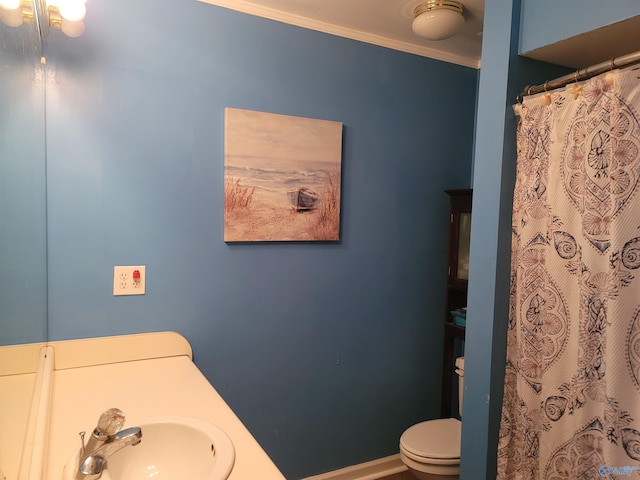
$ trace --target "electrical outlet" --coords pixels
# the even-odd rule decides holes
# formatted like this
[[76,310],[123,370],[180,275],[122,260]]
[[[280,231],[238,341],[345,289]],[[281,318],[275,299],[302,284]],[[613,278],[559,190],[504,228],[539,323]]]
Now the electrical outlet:
[[146,266],[114,266],[113,289],[113,296],[128,295],[145,295]]

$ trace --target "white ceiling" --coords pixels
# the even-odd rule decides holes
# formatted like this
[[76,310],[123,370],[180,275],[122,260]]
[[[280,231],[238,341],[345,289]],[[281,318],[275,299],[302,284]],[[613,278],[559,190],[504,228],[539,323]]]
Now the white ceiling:
[[199,0],[207,3],[305,28],[340,36],[427,57],[475,68],[480,68],[480,63],[484,6],[485,0],[461,0],[464,6],[465,25],[460,33],[449,39],[438,41],[430,41],[417,36],[412,31],[413,9],[424,0]]

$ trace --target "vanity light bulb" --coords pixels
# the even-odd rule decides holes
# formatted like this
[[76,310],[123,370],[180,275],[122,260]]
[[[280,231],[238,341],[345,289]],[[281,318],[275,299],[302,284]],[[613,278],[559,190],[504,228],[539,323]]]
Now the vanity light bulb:
[[19,8],[20,6],[20,0],[0,0],[0,7],[1,7],[7,10],[15,10]]
[[68,36],[74,38],[81,36],[83,33],[85,28],[83,22],[81,21],[70,22],[63,17],[61,20],[61,26],[60,28],[63,33]]
[[23,24],[22,10],[19,8],[15,9],[7,10],[0,10],[0,16],[3,22],[7,25],[13,27],[17,27]]
[[70,22],[77,22],[81,21],[85,18],[86,14],[86,8],[83,1],[72,1],[68,0],[65,2],[60,2],[59,8],[61,17],[62,17]]

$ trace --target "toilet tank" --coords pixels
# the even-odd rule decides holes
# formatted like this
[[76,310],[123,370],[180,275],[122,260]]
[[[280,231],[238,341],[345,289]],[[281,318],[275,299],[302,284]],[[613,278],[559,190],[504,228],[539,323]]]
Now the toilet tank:
[[459,378],[458,392],[459,398],[459,413],[462,417],[463,394],[464,374],[464,357],[460,357],[456,359],[455,365],[456,367],[455,371]]

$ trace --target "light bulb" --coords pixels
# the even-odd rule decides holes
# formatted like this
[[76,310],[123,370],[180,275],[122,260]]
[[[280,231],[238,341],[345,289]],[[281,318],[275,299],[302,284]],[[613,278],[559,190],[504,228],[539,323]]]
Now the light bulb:
[[438,10],[427,11],[417,16],[414,20],[412,26],[414,33],[424,38],[431,40],[443,40],[451,37],[457,34],[461,29],[465,22],[464,18],[461,14],[451,10],[442,9]]
[[20,6],[20,0],[0,0],[0,7],[1,7],[7,10],[14,10],[19,8]]
[[61,20],[61,24],[60,28],[62,32],[68,36],[73,38],[78,37],[82,35],[84,31],[84,24],[82,20],[73,22],[69,21],[63,17]]
[[58,3],[60,14],[62,17],[70,22],[76,22],[81,21],[85,18],[86,14],[86,8],[83,1],[73,0],[67,0],[65,1],[59,1]]
[[6,10],[0,9],[0,16],[3,22],[7,25],[13,27],[17,27],[22,25],[23,21],[22,12],[20,8],[16,9]]
[[415,34],[427,39],[436,41],[446,39],[455,35],[464,27],[465,20],[463,15],[464,5],[456,0],[428,0],[415,7],[414,12],[415,19],[412,24],[412,29]]

